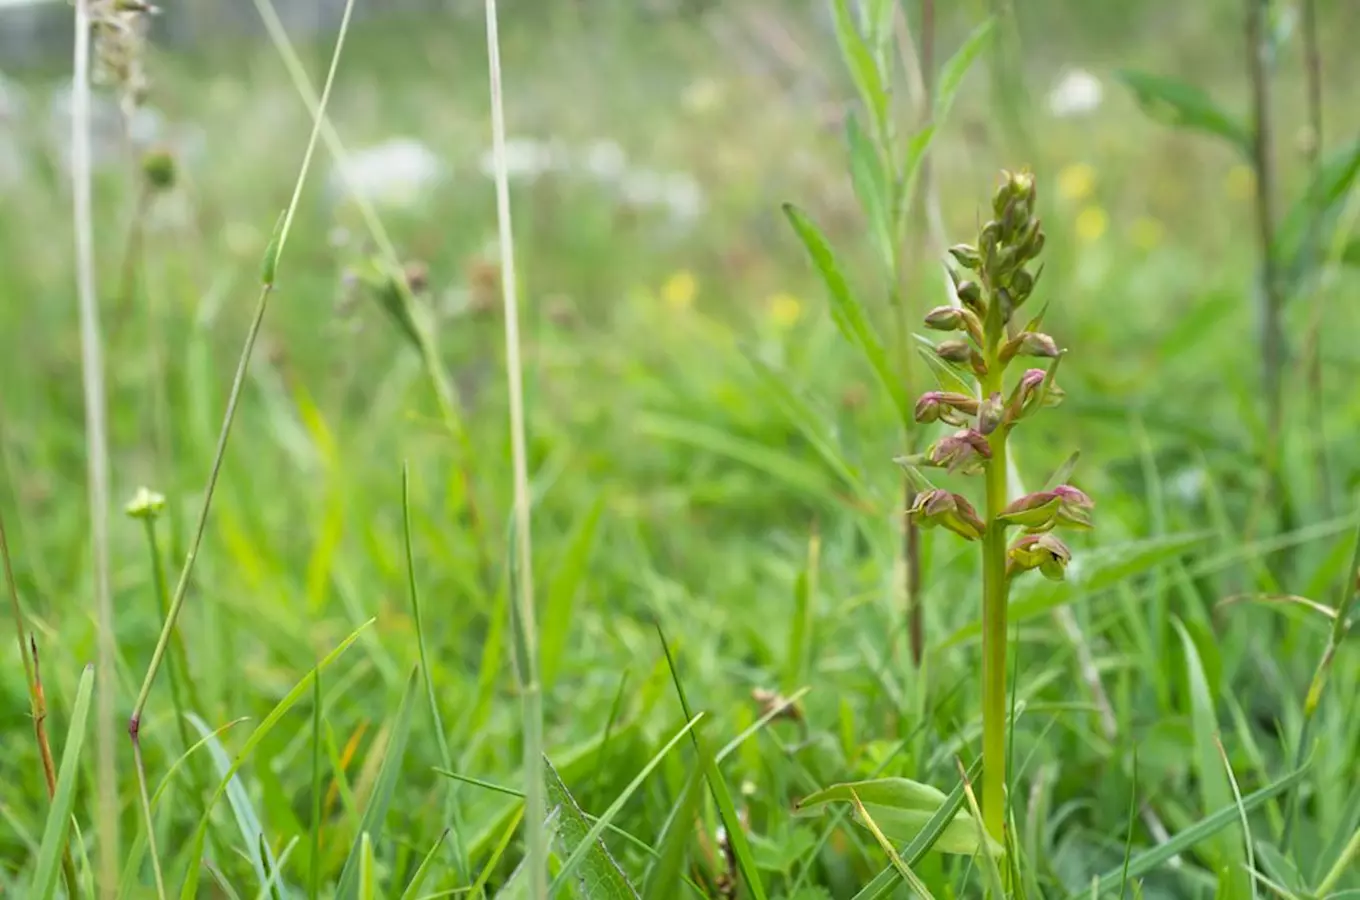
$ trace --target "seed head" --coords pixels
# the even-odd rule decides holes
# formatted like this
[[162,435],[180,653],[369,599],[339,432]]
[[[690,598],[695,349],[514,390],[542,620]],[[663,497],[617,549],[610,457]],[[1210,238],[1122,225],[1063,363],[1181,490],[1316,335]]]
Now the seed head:
[[144,486],[139,488],[134,496],[125,506],[125,514],[134,519],[154,521],[164,509],[165,503],[165,496]]

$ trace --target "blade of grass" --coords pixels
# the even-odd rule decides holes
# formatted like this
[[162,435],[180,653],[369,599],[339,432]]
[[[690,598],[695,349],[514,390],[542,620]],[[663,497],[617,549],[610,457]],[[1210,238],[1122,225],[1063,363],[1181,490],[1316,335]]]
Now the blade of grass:
[[272,730],[282,718],[312,686],[312,681],[350,647],[365,629],[376,620],[370,619],[349,635],[334,649],[329,653],[281,699],[251,734],[237,754],[225,776],[208,800],[189,844],[189,857],[191,862],[181,892],[181,900],[192,900],[196,897],[200,868],[195,862],[201,857],[213,807],[226,791],[230,780],[250,756],[254,749]]
[[1165,863],[1215,835],[1223,829],[1239,822],[1243,811],[1250,812],[1298,784],[1309,770],[1305,767],[1296,770],[1274,782],[1242,798],[1241,803],[1234,803],[1201,819],[1193,825],[1180,831],[1168,841],[1136,855],[1128,862],[1100,877],[1099,890],[1102,895],[1116,890],[1125,878],[1135,879],[1154,871]]
[[323,705],[321,685],[321,675],[319,669],[313,681],[313,688],[311,778],[311,858],[309,862],[309,900],[319,900],[320,879],[322,819],[321,760]]
[[694,822],[702,795],[705,766],[699,761],[691,772],[678,800],[673,808],[663,829],[659,844],[659,857],[645,875],[642,893],[643,900],[668,900],[673,897],[674,885],[680,881],[689,842],[694,833]]
[[[418,683],[416,667],[410,672],[401,700],[392,734],[388,742],[381,768],[365,809],[359,830],[365,844],[377,837],[381,836],[388,809],[400,775],[410,731]],[[342,869],[337,888],[337,899],[344,900],[355,896],[363,882],[360,873],[363,849],[356,840]]]
[[58,777],[57,787],[47,818],[27,896],[35,900],[50,900],[55,895],[60,863],[71,824],[80,765],[80,757],[86,735],[91,697],[95,684],[95,673],[93,667],[86,665],[78,686]]
[[[411,528],[409,466],[403,462],[402,482],[403,537],[409,593],[416,632],[420,668],[424,683],[425,697],[436,739],[440,762],[447,769],[453,769],[453,761],[439,707],[431,668],[429,664],[420,597],[415,570]],[[451,788],[446,795],[445,814],[450,824],[456,877],[465,878],[469,869],[462,845],[462,823],[456,793]]]
[[[597,844],[600,835],[646,778],[685,735],[689,733],[703,717],[702,713],[694,716],[651,759],[582,837],[561,865],[550,889],[553,894],[562,889],[578,865],[582,865],[587,853],[592,853],[602,845]],[[545,761],[545,768],[550,779],[548,792],[550,796],[559,791],[561,795],[554,799],[561,806],[570,806],[569,813],[573,811],[579,816],[580,812],[549,762]],[[563,827],[573,827],[582,820],[569,815],[563,818]],[[592,865],[592,881],[598,883],[601,867]],[[629,887],[628,895],[636,897],[636,892]],[[565,839],[572,840],[574,836],[568,835]]]
[[449,834],[449,829],[445,828],[440,834],[434,844],[425,855],[401,896],[401,900],[414,900],[429,874],[438,851]]
[[543,691],[550,691],[560,668],[570,634],[575,601],[586,576],[605,502],[605,494],[599,493],[584,514],[572,529],[561,559],[547,588],[542,626],[541,659]]
[[[1244,839],[1246,859],[1246,869],[1248,873],[1256,873],[1256,864],[1254,844],[1248,818],[1245,810],[1242,806],[1242,797],[1238,783],[1220,736],[1215,734],[1215,743],[1238,811]],[[1256,878],[1248,878],[1252,900],[1257,900]]]
[[[706,751],[706,742],[699,732],[691,730],[691,736],[700,760],[704,762],[706,779],[734,854],[748,890],[755,900],[767,900],[764,885],[741,820],[715,757]],[[676,663],[661,627],[657,622],[656,628],[682,709],[687,719],[693,719],[694,715],[685,694]]]
[[934,896],[925,885],[898,854],[892,844],[884,835],[860,800],[852,788],[850,795],[853,804],[859,816],[890,860],[893,867],[912,890],[925,900],[934,900]]

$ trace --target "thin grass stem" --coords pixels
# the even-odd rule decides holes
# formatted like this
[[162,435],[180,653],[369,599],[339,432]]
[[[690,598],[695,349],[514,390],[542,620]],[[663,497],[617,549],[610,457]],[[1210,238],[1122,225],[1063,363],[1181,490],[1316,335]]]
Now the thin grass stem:
[[514,491],[515,585],[517,592],[517,624],[519,636],[524,765],[526,836],[529,896],[534,900],[547,900],[547,850],[543,830],[545,811],[543,764],[541,687],[539,683],[537,635],[532,570],[530,491],[528,479],[523,381],[504,113],[504,103],[496,0],[485,0],[486,26],[502,295],[505,321],[506,363],[509,392]]
[[[313,157],[323,116],[319,114],[314,123],[290,200],[266,254],[261,287],[252,319],[233,380],[221,429],[204,495],[204,499],[169,610],[130,719],[129,733],[133,743],[137,743],[141,716],[184,603],[194,563],[197,558],[250,360],[275,284],[278,260],[282,255]],[[328,102],[350,21],[354,0],[347,0],[318,109],[323,114]]]

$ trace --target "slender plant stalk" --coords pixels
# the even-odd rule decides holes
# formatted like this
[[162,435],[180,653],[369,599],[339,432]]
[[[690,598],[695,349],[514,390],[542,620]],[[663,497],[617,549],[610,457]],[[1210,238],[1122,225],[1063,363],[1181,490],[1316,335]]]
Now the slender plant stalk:
[[1283,298],[1275,256],[1275,169],[1273,153],[1273,121],[1269,77],[1270,41],[1268,31],[1269,0],[1245,0],[1247,7],[1247,55],[1252,94],[1253,127],[1252,132],[1252,163],[1255,175],[1255,200],[1260,279],[1261,375],[1266,411],[1266,437],[1265,456],[1268,484],[1268,500],[1271,508],[1279,510],[1287,523],[1286,495],[1281,464],[1281,449],[1283,418],[1283,372],[1286,350],[1283,323]]
[[[1305,345],[1308,394],[1312,407],[1310,418],[1315,472],[1318,483],[1318,494],[1324,518],[1331,518],[1334,514],[1331,490],[1331,469],[1325,434],[1327,408],[1325,403],[1321,351],[1321,312],[1325,302],[1320,285],[1315,304],[1317,309],[1311,320]],[[1304,49],[1307,118],[1309,125],[1308,163],[1314,179],[1319,173],[1324,136],[1323,121],[1323,105],[1322,61],[1318,35],[1316,0],[1303,0],[1301,26]],[[1309,245],[1314,243],[1322,214],[1319,210],[1310,223]]]
[[[29,658],[26,631],[16,580],[14,576],[3,515],[0,511],[0,559],[3,563],[7,589],[16,630],[17,645],[24,668],[27,688],[29,692],[31,706],[36,702],[34,664]],[[49,794],[55,787],[55,777],[49,777]],[[36,709],[32,709],[33,714],[36,721]]]
[[[1033,569],[1052,580],[1062,580],[1072,552],[1052,532],[1058,527],[1091,528],[1093,501],[1081,491],[1066,484],[1010,500],[1007,441],[1012,429],[1034,414],[1061,402],[1064,393],[1053,383],[1062,354],[1053,338],[1036,330],[1042,325],[1043,311],[1021,326],[1016,315],[1033,292],[1040,272],[1026,268],[1040,256],[1046,239],[1035,210],[1037,191],[1033,174],[1006,172],[991,201],[995,218],[979,228],[977,244],[959,244],[948,249],[956,268],[948,269],[960,304],[935,307],[924,317],[927,328],[965,335],[940,342],[934,350],[943,364],[972,373],[977,395],[954,390],[927,391],[915,403],[914,416],[919,423],[943,422],[959,429],[925,451],[899,460],[925,486],[910,513],[925,527],[943,527],[970,541],[982,541],[983,619],[982,704],[983,734],[982,812],[986,829],[993,839],[1005,846],[1008,742],[1007,649],[1008,588],[1011,577]],[[982,517],[964,496],[931,486],[918,468],[940,468],[963,475],[984,474],[985,505]],[[1049,360],[1048,368],[1028,368],[1007,392],[1006,367],[1020,356]],[[1024,532],[1008,546],[1007,529],[1016,525]]]
[[144,761],[140,742],[134,742],[133,746],[135,767],[137,771],[140,804],[147,836],[147,844],[157,891],[157,900],[166,900],[166,895],[156,839],[154,822],[147,787]]
[[266,251],[257,303],[233,380],[219,437],[204,493],[204,499],[166,619],[150,662],[129,723],[129,735],[135,747],[139,739],[140,722],[156,675],[163,660],[184,603],[194,563],[198,554],[250,360],[275,284],[278,262],[286,243],[311,163],[350,21],[354,0],[347,0],[320,103],[290,202]]
[[108,457],[105,394],[101,338],[96,293],[93,235],[90,59],[91,27],[89,0],[76,0],[72,121],[72,167],[77,288],[79,298],[89,509],[95,606],[97,623],[98,699],[96,710],[96,765],[98,793],[97,816],[99,891],[101,897],[113,897],[119,878],[119,851],[115,733],[116,673],[116,636],[109,578],[108,522],[109,510]]
[[[1006,730],[1007,708],[1008,582],[1006,524],[999,518],[1007,505],[1006,429],[998,428],[988,438],[991,454],[985,477],[986,505],[986,531],[983,537],[983,741],[982,806],[985,825],[990,835],[999,842],[1004,842],[1007,743]],[[996,334],[987,336],[988,374],[982,378],[983,397],[1000,394],[1002,389],[1002,366],[997,356],[1004,326],[998,316],[996,323]]]
[[[1356,542],[1347,570],[1343,572],[1338,592],[1337,605],[1327,643],[1316,667],[1303,706],[1303,718],[1294,761],[1295,769],[1301,768],[1310,750],[1315,714],[1321,702],[1336,655],[1347,634],[1351,608],[1360,589],[1360,533],[1357,533]],[[1290,794],[1282,840],[1282,845],[1288,845],[1296,819],[1298,792],[1294,791]]]
[[547,900],[547,850],[543,829],[545,813],[543,766],[541,689],[538,674],[538,651],[532,572],[530,497],[527,467],[524,399],[508,171],[496,0],[486,0],[485,7],[494,161],[505,330],[514,488],[515,580],[517,595],[521,691],[524,737],[525,816],[529,895],[532,900]]

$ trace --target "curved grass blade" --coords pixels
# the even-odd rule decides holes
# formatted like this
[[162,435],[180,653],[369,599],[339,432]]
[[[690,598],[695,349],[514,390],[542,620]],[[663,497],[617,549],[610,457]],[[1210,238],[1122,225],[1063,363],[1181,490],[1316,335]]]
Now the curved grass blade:
[[[1126,863],[1100,877],[1098,884],[1100,896],[1116,891],[1124,878],[1135,879],[1147,874],[1227,827],[1240,822],[1242,814],[1250,812],[1302,781],[1308,770],[1306,766],[1294,771],[1271,784],[1243,797],[1241,803],[1233,803],[1217,811],[1178,833],[1167,841],[1136,855]],[[1068,896],[1074,900],[1085,891],[1078,891]]]
[[80,757],[85,738],[92,694],[94,687],[94,668],[87,664],[80,678],[55,790],[39,848],[28,896],[34,900],[51,900],[55,893],[62,857],[70,827],[80,767]]
[[[961,779],[909,845],[899,855],[908,866],[914,866],[932,849],[963,807],[965,800],[965,781]],[[856,894],[853,900],[882,900],[893,892],[902,880],[902,876],[894,866],[890,865]],[[981,774],[981,760],[976,760],[967,773],[969,780],[974,780]]]
[[407,680],[391,737],[388,743],[383,762],[359,826],[360,838],[355,840],[340,875],[336,895],[339,900],[360,896],[365,882],[362,874],[366,852],[371,862],[372,847],[370,841],[381,834],[388,810],[400,773],[410,732],[418,681],[418,667],[413,667]]
[[[747,837],[730,792],[715,758],[702,735],[696,731],[690,731],[699,758],[705,769],[706,778],[724,828],[729,837],[731,847],[747,889],[754,900],[767,900],[767,895]],[[688,719],[694,718],[681,681],[676,663],[659,622],[656,627],[682,710]]]
[[846,339],[859,350],[896,406],[904,423],[911,427],[913,413],[901,382],[889,361],[882,343],[865,309],[849,285],[826,238],[805,213],[791,203],[784,203],[782,209],[822,277],[829,294],[832,318]]
[[1246,126],[1222,108],[1206,93],[1198,87],[1175,79],[1133,70],[1118,70],[1114,75],[1134,93],[1137,101],[1149,118],[1175,128],[1198,131],[1218,136],[1232,145],[1245,159],[1251,156],[1251,138]]
[[227,775],[209,798],[199,822],[191,839],[189,854],[190,863],[181,892],[181,900],[192,900],[196,897],[201,868],[197,863],[201,857],[213,807],[225,792],[230,778],[244,764],[256,747],[310,688],[318,673],[331,664],[358,639],[362,632],[376,620],[369,619],[353,632],[324,658],[288,692],[251,734],[233,761]]
[[401,900],[415,900],[419,895],[419,891],[428,875],[438,851],[449,833],[449,829],[445,828],[423,859],[401,896]]
[[701,718],[701,713],[691,718],[644,767],[593,825],[586,829],[583,814],[549,762],[545,759],[548,794],[552,803],[562,809],[562,839],[572,846],[553,883],[551,893],[555,892],[565,885],[578,865],[584,869],[579,877],[582,885],[590,885],[589,896],[594,900],[611,900],[616,897],[634,898],[638,896],[600,841],[600,835],[646,778],[685,735],[691,731]]

